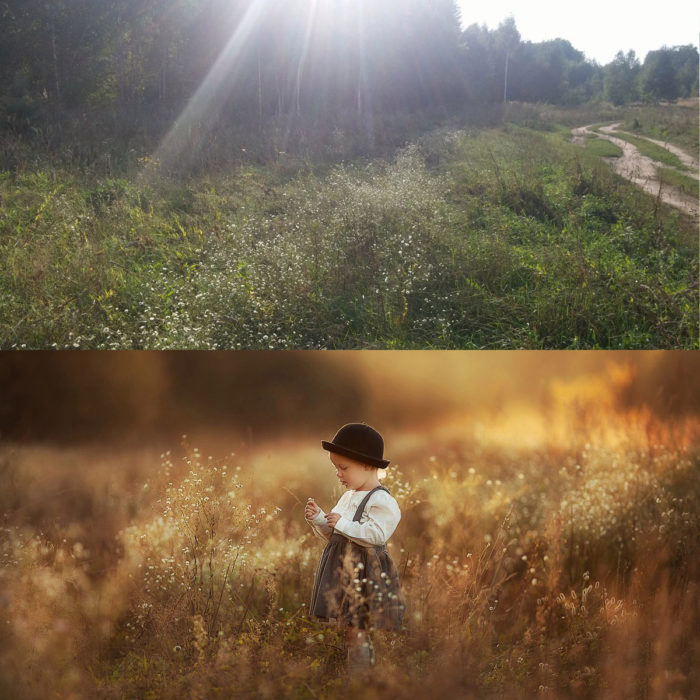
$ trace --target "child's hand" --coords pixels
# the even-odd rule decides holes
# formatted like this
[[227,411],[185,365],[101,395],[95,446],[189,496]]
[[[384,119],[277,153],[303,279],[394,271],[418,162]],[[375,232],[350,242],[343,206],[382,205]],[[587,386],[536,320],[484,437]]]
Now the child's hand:
[[308,521],[312,519],[320,512],[319,506],[315,503],[314,499],[310,497],[307,501],[305,508],[305,517]]
[[334,528],[341,516],[337,513],[328,513],[325,517],[327,524],[332,528]]

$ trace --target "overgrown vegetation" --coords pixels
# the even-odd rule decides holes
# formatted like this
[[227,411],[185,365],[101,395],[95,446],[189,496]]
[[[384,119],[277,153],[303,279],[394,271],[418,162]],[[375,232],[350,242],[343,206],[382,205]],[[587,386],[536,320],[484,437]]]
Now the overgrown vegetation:
[[686,103],[680,103],[669,109],[669,105],[637,105],[631,106],[624,111],[623,130],[678,145],[697,159],[700,146],[697,136],[698,132],[698,105],[696,101],[691,100]]
[[[473,696],[480,697],[649,697],[652,692],[691,698],[700,685],[694,649],[699,621],[697,599],[700,510],[696,424],[663,424],[642,413],[610,413],[607,390],[584,381],[577,389],[559,387],[570,403],[568,412],[555,400],[549,405],[556,420],[542,419],[543,441],[526,447],[520,423],[503,424],[503,412],[481,422],[480,439],[469,438],[463,429],[435,438],[415,429],[394,466],[385,480],[402,507],[403,519],[391,544],[409,606],[404,632],[373,636],[379,661],[371,682],[345,676],[342,633],[307,620],[306,605],[321,546],[303,522],[303,500],[311,493],[325,504],[334,498],[327,464],[305,448],[262,446],[264,454],[212,459],[195,447],[162,455],[159,469],[144,455],[21,449],[3,455],[0,496],[5,519],[0,535],[3,629],[0,639],[0,686],[7,695],[98,697],[155,697],[235,695],[239,697],[356,697],[360,688],[374,697]],[[561,443],[553,435],[565,425]]]
[[[180,177],[164,174],[152,160],[144,159],[139,171],[107,174],[42,165],[5,172],[0,179],[0,344],[6,348],[362,348],[373,347],[512,348],[689,348],[697,345],[697,254],[694,222],[665,209],[614,176],[597,157],[569,144],[546,109],[511,108],[508,122],[494,129],[442,128],[431,131],[386,160],[312,161],[278,152],[264,165],[241,161],[237,167]],[[339,149],[354,149],[338,132]]]

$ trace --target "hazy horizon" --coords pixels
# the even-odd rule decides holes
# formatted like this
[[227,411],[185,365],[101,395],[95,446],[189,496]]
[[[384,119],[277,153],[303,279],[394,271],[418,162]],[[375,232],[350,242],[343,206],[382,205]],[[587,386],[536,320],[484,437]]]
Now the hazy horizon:
[[571,6],[548,0],[539,0],[523,5],[512,0],[497,0],[484,4],[477,4],[462,0],[457,0],[464,28],[475,23],[495,30],[501,22],[512,15],[523,40],[537,43],[558,38],[567,40],[588,59],[603,65],[611,62],[618,51],[634,50],[641,63],[648,52],[662,48],[691,44],[697,47],[700,26],[696,4],[686,0],[669,0],[661,14],[654,5],[636,5],[632,14],[628,5],[617,5],[597,0],[585,4],[580,12],[572,11]]

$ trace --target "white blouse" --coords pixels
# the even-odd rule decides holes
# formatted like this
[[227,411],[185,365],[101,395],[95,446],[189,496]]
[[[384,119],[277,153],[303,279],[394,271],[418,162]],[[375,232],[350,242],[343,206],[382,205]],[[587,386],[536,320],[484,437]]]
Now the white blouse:
[[[365,507],[360,522],[354,522],[353,518],[358,507],[368,492],[364,491],[347,490],[343,494],[331,512],[337,513],[341,516],[334,529],[356,543],[363,546],[375,546],[384,545],[394,532],[401,518],[401,513],[397,502],[390,494],[383,490],[379,490],[373,493]],[[329,540],[333,530],[327,523],[325,519],[325,514],[322,509],[316,516],[308,521],[316,534],[325,540]]]

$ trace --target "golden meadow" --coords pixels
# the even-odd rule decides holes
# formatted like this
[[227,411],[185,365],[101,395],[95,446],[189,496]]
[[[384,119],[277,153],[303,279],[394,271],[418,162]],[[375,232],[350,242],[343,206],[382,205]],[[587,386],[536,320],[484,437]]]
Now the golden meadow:
[[[507,395],[489,396],[483,386],[508,385],[507,373],[468,388],[466,380],[393,355],[381,360],[421,383],[471,395],[471,401],[433,421],[430,398],[410,423],[397,423],[386,438],[391,465],[383,481],[399,501],[404,517],[389,546],[402,578],[408,609],[403,632],[373,634],[378,660],[370,682],[345,677],[343,634],[307,619],[306,606],[322,544],[303,521],[303,502],[312,494],[328,510],[340,494],[317,434],[251,441],[219,434],[174,440],[168,450],[151,443],[139,446],[4,444],[0,464],[0,695],[18,697],[294,697],[416,697],[689,698],[698,687],[700,522],[696,407],[691,355],[666,354],[642,359],[603,354],[580,373],[557,377],[540,357],[538,390],[532,395],[524,384]],[[381,370],[379,360],[363,357],[365,377]],[[663,395],[687,397],[660,410],[656,400]],[[391,401],[405,398],[395,380]],[[382,407],[384,423],[392,425],[386,404]]]

